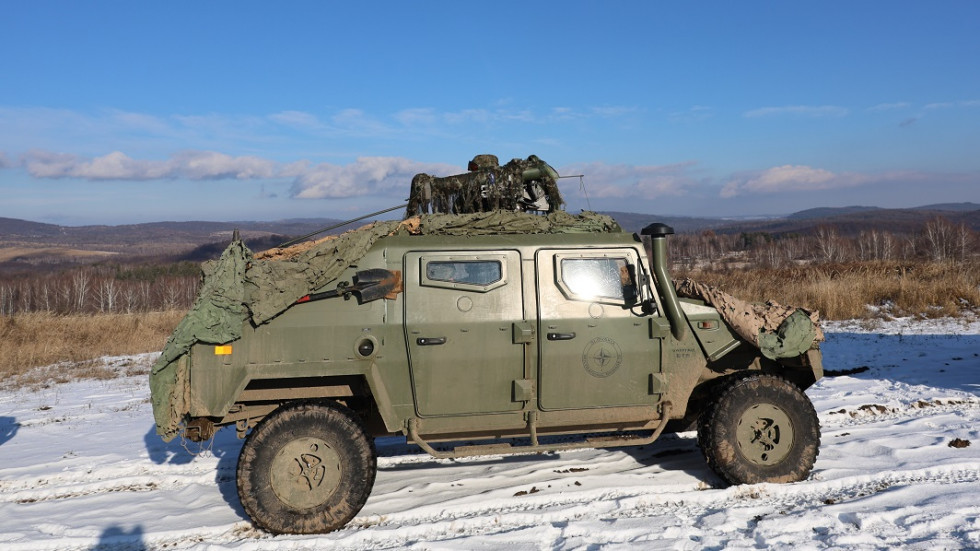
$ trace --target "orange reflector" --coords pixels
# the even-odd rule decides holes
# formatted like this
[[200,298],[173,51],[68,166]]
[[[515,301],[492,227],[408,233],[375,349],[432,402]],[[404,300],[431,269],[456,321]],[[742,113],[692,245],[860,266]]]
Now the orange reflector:
[[223,345],[219,346],[214,346],[214,355],[232,355],[232,345]]

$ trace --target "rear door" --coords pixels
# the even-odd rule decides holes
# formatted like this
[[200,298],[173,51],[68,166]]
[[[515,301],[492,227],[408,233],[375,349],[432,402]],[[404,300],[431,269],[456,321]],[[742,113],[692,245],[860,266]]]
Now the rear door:
[[540,358],[539,385],[540,407],[545,410],[616,406],[651,405],[659,401],[660,395],[652,395],[654,389],[663,390],[653,382],[660,372],[660,340],[651,338],[648,317],[642,315],[636,303],[636,275],[640,269],[637,251],[629,248],[580,250],[539,250],[536,256],[538,270]]
[[405,256],[405,325],[418,415],[431,416],[505,412],[523,409],[523,402],[513,400],[513,381],[524,378],[524,344],[514,344],[513,325],[523,320],[523,298],[519,252],[502,251],[410,252]]

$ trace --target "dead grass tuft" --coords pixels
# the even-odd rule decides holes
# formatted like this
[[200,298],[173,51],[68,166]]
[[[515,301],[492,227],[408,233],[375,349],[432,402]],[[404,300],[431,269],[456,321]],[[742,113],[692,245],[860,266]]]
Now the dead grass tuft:
[[50,376],[55,380],[72,380],[84,378],[111,378],[117,375],[119,366],[108,366],[98,359],[103,357],[159,351],[186,312],[180,311],[168,311],[137,314],[108,314],[63,316],[46,313],[31,313],[0,317],[0,382],[14,378],[23,379],[25,375],[39,367],[52,366],[48,375],[38,373],[30,378]]
[[751,301],[774,300],[782,304],[798,306],[819,311],[823,319],[835,320],[917,315],[928,317],[957,316],[980,309],[980,262],[886,262],[879,261],[795,266],[787,268],[763,268],[743,270],[696,270],[689,273],[689,277],[718,287],[740,298]]

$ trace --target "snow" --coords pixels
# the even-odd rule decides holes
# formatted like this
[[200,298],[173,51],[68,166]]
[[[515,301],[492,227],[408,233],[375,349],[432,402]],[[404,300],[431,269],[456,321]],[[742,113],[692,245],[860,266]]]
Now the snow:
[[[980,321],[900,319],[884,322],[842,322],[826,324],[825,368],[851,374],[827,377],[808,391],[820,417],[823,435],[820,455],[809,480],[797,484],[723,487],[701,458],[694,433],[668,434],[650,446],[521,456],[434,460],[398,437],[379,440],[379,472],[373,492],[362,512],[344,529],[322,536],[273,536],[254,529],[244,516],[235,487],[235,467],[241,443],[230,429],[221,430],[208,449],[189,443],[163,443],[153,432],[146,375],[54,385],[38,390],[0,391],[0,550],[171,549],[175,550],[450,549],[506,549],[513,551],[548,549],[980,549]],[[103,359],[123,372],[151,364],[156,355]],[[967,447],[950,447],[955,439],[971,442]]]

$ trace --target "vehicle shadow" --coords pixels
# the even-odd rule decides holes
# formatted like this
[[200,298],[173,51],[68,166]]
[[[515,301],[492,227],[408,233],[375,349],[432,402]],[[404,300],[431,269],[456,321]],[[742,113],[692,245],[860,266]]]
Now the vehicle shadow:
[[980,396],[980,335],[968,334],[909,334],[853,333],[827,333],[827,339],[821,346],[826,377],[849,376],[864,380],[886,379],[912,385],[922,385],[966,392]]
[[116,524],[105,529],[100,536],[99,540],[91,551],[144,551],[149,548],[143,539],[143,527],[138,525],[128,531]]
[[4,416],[0,416],[0,445],[12,440],[19,430],[20,425],[14,417]]
[[213,441],[212,453],[219,459],[216,471],[215,482],[223,498],[241,519],[251,521],[241,505],[237,487],[237,466],[238,460],[244,440],[238,438],[234,427],[224,427],[216,432]]
[[166,464],[179,465],[187,464],[193,461],[196,456],[185,444],[179,436],[169,442],[165,442],[156,432],[155,426],[151,425],[144,437],[144,443],[151,461],[158,465]]
[[237,460],[244,440],[238,439],[235,430],[226,427],[217,431],[212,439],[206,442],[198,443],[186,441],[179,437],[169,442],[164,442],[156,433],[155,427],[151,425],[144,439],[149,458],[157,465],[182,465],[189,464],[202,454],[210,454],[218,459],[215,477],[215,482],[222,497],[235,511],[238,516],[245,520],[249,519],[242,508],[238,495],[236,480]]
[[[693,437],[670,433],[662,435],[656,442],[641,446],[619,446],[604,449],[615,452],[621,452],[630,456],[643,467],[659,466],[665,471],[683,471],[702,480],[712,487],[723,486],[722,482],[708,467]],[[431,469],[438,459],[428,456],[419,446],[406,442],[406,437],[386,437],[375,440],[379,458],[423,455],[422,460],[416,462],[396,464],[389,466],[379,466],[379,471],[401,472],[415,470]],[[573,450],[553,452],[532,452],[510,455],[488,455],[481,458],[470,458],[466,464],[470,466],[500,464],[555,461],[562,454]],[[544,444],[552,443],[557,444],[581,442],[589,435],[542,437],[539,441]],[[503,439],[517,449],[529,444],[529,439],[525,438]],[[440,444],[433,446],[440,451],[451,451],[452,444]],[[454,444],[470,444],[473,442],[462,442]]]

